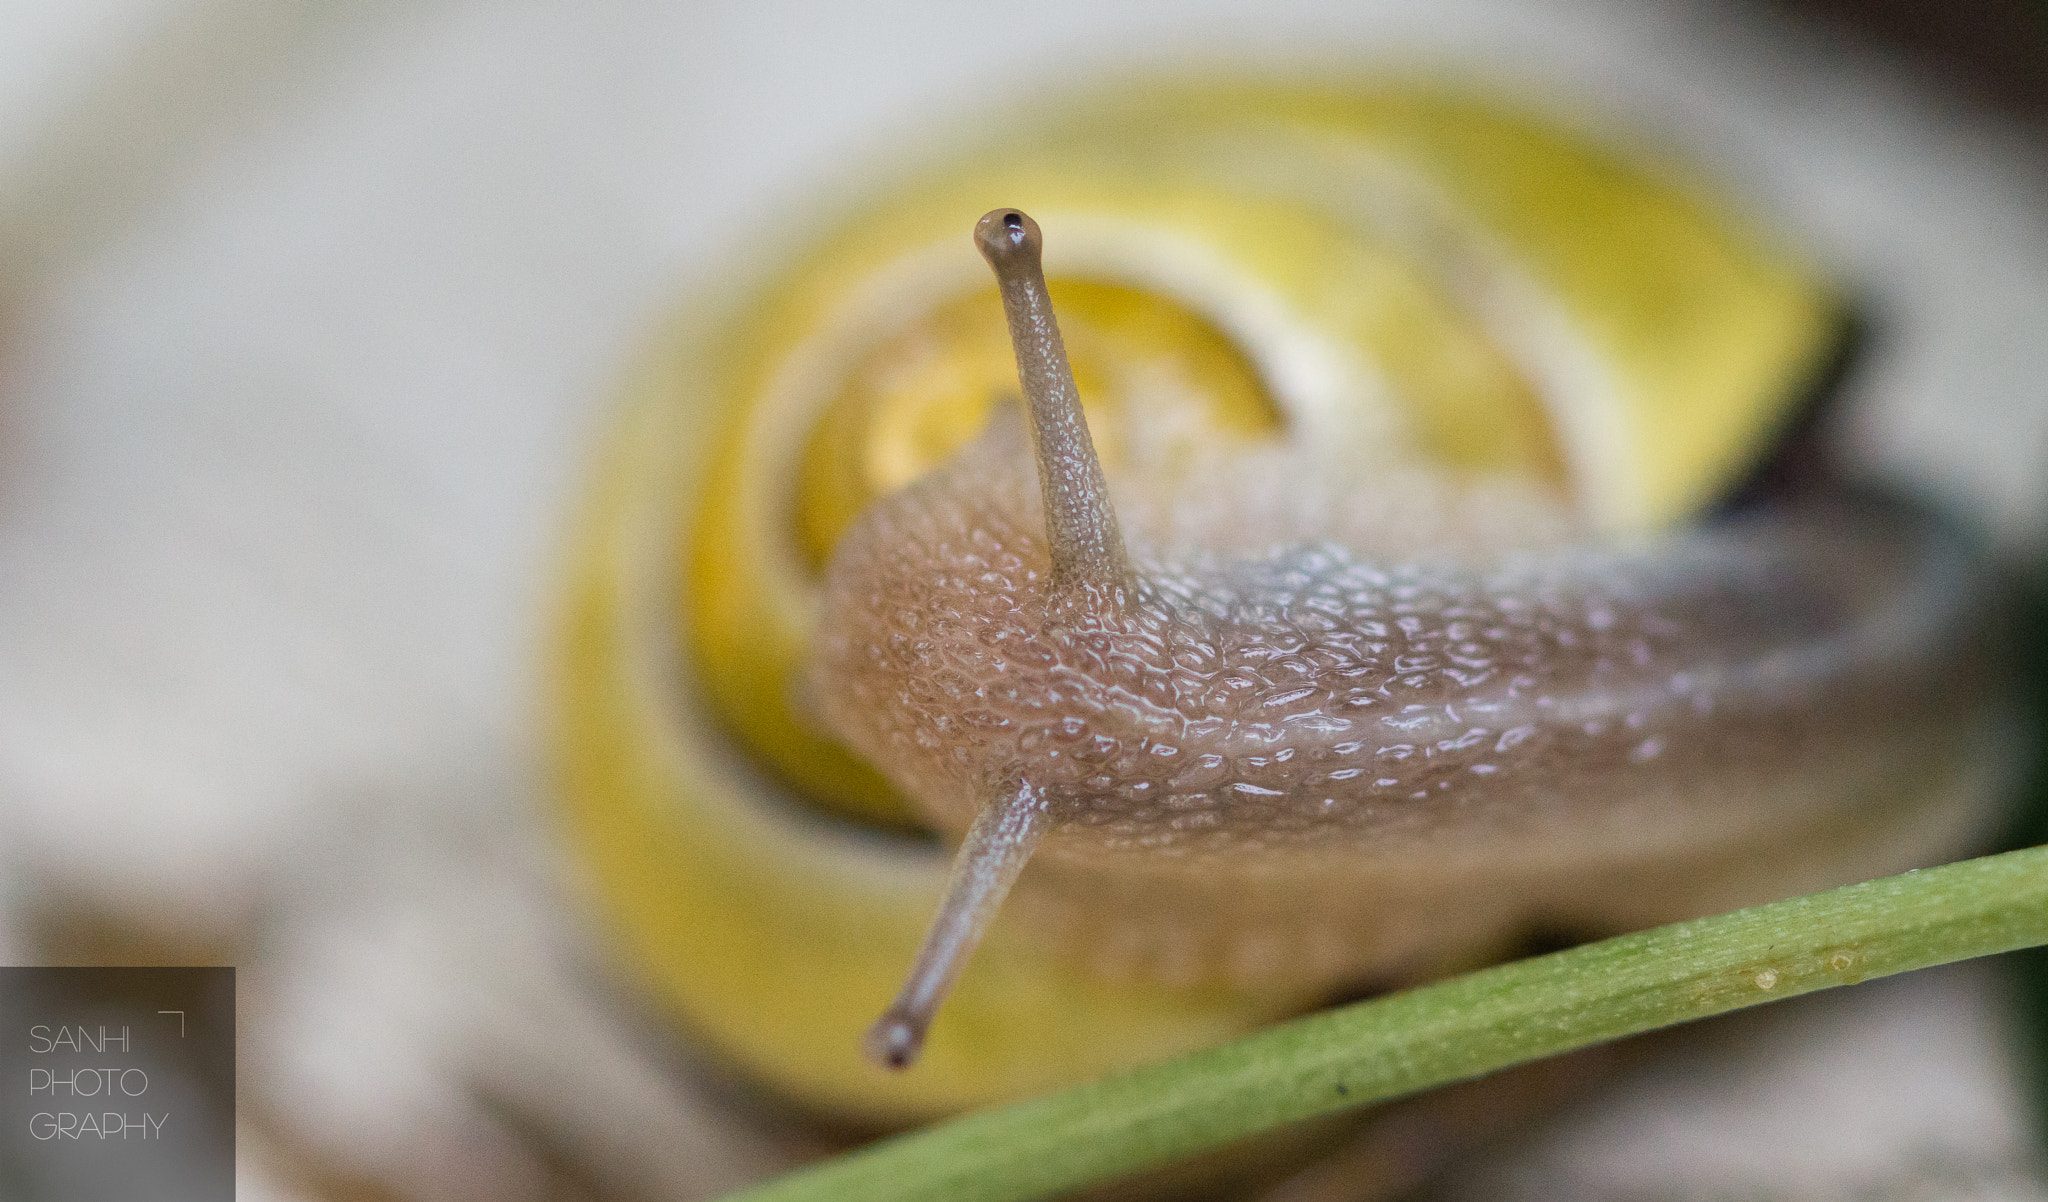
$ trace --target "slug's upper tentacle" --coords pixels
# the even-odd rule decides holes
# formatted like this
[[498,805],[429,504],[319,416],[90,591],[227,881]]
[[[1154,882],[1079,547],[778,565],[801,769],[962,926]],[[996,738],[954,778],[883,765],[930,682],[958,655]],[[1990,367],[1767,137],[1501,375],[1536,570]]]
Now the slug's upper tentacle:
[[1042,269],[1042,238],[1036,222],[1015,209],[997,209],[983,216],[975,230],[975,243],[996,275],[1030,417],[1052,565],[1050,587],[1059,592],[1097,594],[1114,604],[1130,584],[1127,554],[1052,308]]
[[[1311,454],[1284,485],[1326,495],[1303,528],[1152,541],[1135,529],[1129,566],[1041,290],[1035,225],[999,209],[976,235],[1002,281],[1035,435],[1038,473],[993,440],[867,511],[845,538],[832,562],[811,678],[827,721],[945,828],[968,831],[938,920],[903,995],[876,1029],[870,1050],[899,1067],[1032,848],[1072,868],[1124,862],[1178,883],[1160,895],[1186,899],[1193,878],[1214,898],[1198,919],[1226,929],[1259,896],[1319,891],[1314,907],[1277,907],[1309,937],[1339,946],[1315,971],[1339,975],[1383,967],[1408,930],[1481,938],[1489,926],[1543,918],[1572,882],[1637,881],[1685,864],[1778,864],[1783,841],[1836,839],[1860,808],[1879,810],[1956,767],[1985,706],[1982,575],[1940,527],[1910,514],[1836,502],[1633,546],[1499,550],[1490,536],[1388,561],[1343,513],[1349,489],[1321,483]],[[1221,496],[1272,484],[1221,471],[1188,486]],[[1117,605],[1074,606],[1074,583],[1123,591]],[[1664,909],[1685,910],[1695,895],[1654,880],[1615,887],[1669,893]],[[1350,531],[1350,546],[1327,541],[1314,526]],[[1662,915],[1654,898],[1614,915]],[[1225,524],[1239,505],[1209,506]]]

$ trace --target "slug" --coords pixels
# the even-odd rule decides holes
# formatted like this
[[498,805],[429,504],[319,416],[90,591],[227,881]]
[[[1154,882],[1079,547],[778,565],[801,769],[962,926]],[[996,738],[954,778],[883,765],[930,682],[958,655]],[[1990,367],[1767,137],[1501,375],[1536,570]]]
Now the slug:
[[1990,708],[1987,576],[1947,530],[1908,507],[1836,495],[1653,538],[1605,542],[1539,495],[1426,478],[1297,446],[1110,481],[1099,464],[1044,282],[1038,225],[1014,208],[983,217],[973,239],[999,281],[1029,432],[1004,417],[953,461],[866,509],[832,554],[807,685],[829,729],[888,778],[934,826],[961,838],[940,908],[899,994],[866,1037],[870,1058],[897,1069],[915,1061],[935,1012],[1028,860],[1071,884],[1065,923],[1091,940],[1142,944],[1131,954],[1183,979],[1280,978],[1316,984],[1412,976],[1547,921],[1593,930],[1653,922],[1779,893],[1857,866],[1875,840],[1946,818],[1924,798],[1964,763]]
[[[677,1031],[766,1094],[848,1129],[895,1130],[1216,1045],[1333,1000],[1420,982],[1561,938],[1591,937],[1933,863],[1965,851],[1996,819],[2014,748],[1982,723],[1997,683],[1965,681],[1964,660],[1996,659],[1996,635],[1956,540],[1911,508],[1817,496],[1768,520],[1703,521],[1773,457],[1802,397],[1841,344],[1845,306],[1800,250],[1676,158],[1602,142],[1510,93],[1428,77],[1137,78],[1000,113],[798,212],[679,301],[621,375],[566,546],[546,680],[563,844],[589,884],[619,966]],[[883,1072],[862,1052],[863,1030],[904,982],[974,817],[1000,790],[973,775],[1000,766],[972,699],[986,662],[900,678],[934,725],[900,727],[911,746],[851,748],[820,719],[836,692],[887,687],[867,663],[831,670],[819,632],[865,622],[891,655],[917,629],[847,608],[850,588],[898,607],[945,594],[919,572],[944,515],[976,515],[1032,624],[1051,567],[1018,370],[990,272],[959,234],[997,198],[1047,223],[1045,271],[1133,579],[1126,611],[1019,627],[1016,640],[975,646],[1007,666],[985,682],[1045,700],[1077,665],[1124,705],[1117,623],[1172,609],[1191,623],[1221,622],[1196,599],[1251,606],[1281,572],[1341,547],[1347,571],[1381,571],[1379,588],[1465,587],[1580,607],[1598,586],[1615,600],[1610,647],[1646,612],[1686,632],[1644,636],[1659,663],[1694,662],[1708,714],[1622,708],[1629,662],[1598,666],[1557,652],[1546,696],[1608,699],[1615,715],[1478,715],[1452,730],[1440,699],[1502,687],[1390,622],[1384,651],[1303,642],[1304,653],[1246,663],[1125,714],[1080,714],[1091,741],[1070,752],[1062,723],[1042,763],[1074,768],[1081,790],[1049,777],[1039,842],[956,982],[912,1072]],[[1198,763],[1199,715],[1328,684],[1330,695],[1297,694],[1243,728],[1272,741]],[[1067,809],[1100,777],[1160,789],[1188,811],[1146,816],[1097,811],[1097,827]],[[1151,772],[1092,760],[1095,734],[1146,737],[1145,721],[1187,731]],[[1222,788],[1236,782],[1289,794],[1320,773],[1335,789],[1293,801]],[[1316,712],[1353,722],[1355,737],[1309,736]],[[1379,738],[1376,723],[1413,703],[1416,729]],[[1025,654],[1024,632],[1050,629],[1057,663]],[[1361,711],[1346,670],[1391,693]],[[1776,750],[1713,766],[1751,735]]]

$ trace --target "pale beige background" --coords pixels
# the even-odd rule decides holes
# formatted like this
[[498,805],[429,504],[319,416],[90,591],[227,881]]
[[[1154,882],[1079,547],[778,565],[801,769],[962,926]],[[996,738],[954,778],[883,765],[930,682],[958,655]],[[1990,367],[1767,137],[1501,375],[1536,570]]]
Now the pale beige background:
[[[1286,0],[1258,5],[1069,0],[999,10],[918,0],[879,4],[557,4],[447,0],[320,7],[237,0],[0,0],[0,897],[9,957],[34,961],[70,914],[163,946],[228,949],[244,970],[245,1198],[301,1196],[336,1174],[406,1197],[539,1197],[536,1129],[585,1177],[622,1196],[681,1197],[734,1182],[769,1151],[681,1082],[672,1048],[613,993],[545,840],[535,746],[536,649],[554,546],[612,385],[639,338],[692,280],[710,279],[788,210],[911,149],[931,118],[985,96],[1138,61],[1435,63],[1540,94],[1563,113],[1710,175],[1869,300],[1880,338],[1858,386],[1845,454],[1940,494],[2031,555],[2048,537],[2048,162],[2039,139],[1870,48],[1742,8],[1597,0]],[[1653,1068],[1608,1104],[1458,1188],[1468,1197],[2048,1197],[2022,1128],[1994,975],[1967,969],[1868,988],[1774,1016],[1701,1060]]]

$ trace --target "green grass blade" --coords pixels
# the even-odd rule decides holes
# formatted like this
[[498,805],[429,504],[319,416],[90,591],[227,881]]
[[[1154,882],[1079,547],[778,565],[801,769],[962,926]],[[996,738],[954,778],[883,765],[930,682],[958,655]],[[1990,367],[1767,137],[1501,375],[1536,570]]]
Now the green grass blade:
[[1035,1198],[1176,1160],[1290,1122],[1411,1093],[1612,1039],[1798,994],[1993,953],[2048,943],[2048,846],[1915,872],[1589,944],[1300,1019],[1213,1049],[1016,1105],[979,1112],[826,1161],[733,1196],[733,1202],[854,1202],[870,1199],[988,1202]]

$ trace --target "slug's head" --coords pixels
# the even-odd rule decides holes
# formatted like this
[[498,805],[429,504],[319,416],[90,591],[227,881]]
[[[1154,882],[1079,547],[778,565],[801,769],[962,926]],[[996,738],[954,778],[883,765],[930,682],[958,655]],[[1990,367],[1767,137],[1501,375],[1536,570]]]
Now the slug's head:
[[822,623],[811,665],[813,691],[835,733],[881,769],[938,825],[959,831],[980,811],[990,787],[1004,787],[1040,749],[1031,734],[1040,724],[1058,727],[1074,706],[1091,709],[1093,689],[1059,688],[1054,677],[1086,671],[1083,644],[1110,638],[1134,619],[1134,580],[1045,289],[1038,224],[1016,209],[997,209],[979,220],[973,238],[997,276],[1012,334],[1034,454],[1027,454],[1015,422],[1001,412],[988,434],[946,466],[870,507],[842,538],[827,572]]
[[1135,584],[1046,292],[1037,223],[1015,209],[998,209],[978,222],[974,240],[996,274],[1017,355],[1037,467],[1037,490],[1021,448],[997,431],[947,467],[869,509],[842,540],[829,569],[810,679],[820,709],[834,732],[883,771],[938,826],[967,834],[943,908],[902,997],[871,1036],[871,1054],[895,1068],[914,1058],[932,1013],[1036,842],[1051,803],[1080,764],[1069,745],[1117,703],[1098,670],[1110,647],[1137,619],[1129,603]]

